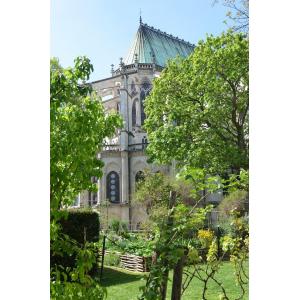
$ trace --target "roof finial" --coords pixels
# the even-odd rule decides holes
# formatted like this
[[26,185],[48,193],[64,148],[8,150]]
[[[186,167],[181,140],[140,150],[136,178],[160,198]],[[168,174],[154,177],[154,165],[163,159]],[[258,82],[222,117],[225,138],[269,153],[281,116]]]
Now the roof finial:
[[142,23],[142,17],[141,16],[142,12],[140,8],[140,16],[139,21],[141,25]]
[[111,64],[111,73],[113,77],[114,71],[114,64]]

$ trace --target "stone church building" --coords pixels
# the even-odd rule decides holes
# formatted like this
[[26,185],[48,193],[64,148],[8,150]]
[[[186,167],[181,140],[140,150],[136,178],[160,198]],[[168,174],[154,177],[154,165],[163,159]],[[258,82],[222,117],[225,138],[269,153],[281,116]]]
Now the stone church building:
[[101,204],[106,203],[108,219],[118,219],[128,223],[133,230],[146,218],[144,209],[130,204],[135,190],[136,182],[141,178],[145,169],[166,174],[172,175],[173,170],[172,166],[159,166],[147,163],[145,152],[147,145],[147,134],[142,128],[145,118],[144,107],[143,103],[146,97],[151,91],[153,79],[159,76],[166,64],[167,60],[178,56],[187,57],[193,50],[195,45],[154,28],[143,23],[140,18],[140,24],[131,47],[125,59],[121,58],[118,68],[114,69],[114,65],[111,65],[111,76],[91,83],[93,88],[102,99],[105,108],[108,112],[117,111],[122,117],[124,121],[124,127],[115,138],[108,140],[99,157],[105,164],[102,178],[94,181],[98,186],[98,193],[84,192],[80,194],[78,205],[97,207]]

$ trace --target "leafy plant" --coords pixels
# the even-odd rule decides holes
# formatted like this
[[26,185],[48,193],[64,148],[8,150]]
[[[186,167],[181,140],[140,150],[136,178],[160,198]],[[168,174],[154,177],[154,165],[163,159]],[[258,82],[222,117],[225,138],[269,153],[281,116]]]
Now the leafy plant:
[[120,255],[112,252],[110,252],[105,254],[105,262],[104,260],[105,265],[109,266],[113,266],[118,267],[120,266]]
[[174,159],[180,164],[205,169],[211,174],[220,174],[231,169],[238,173],[241,168],[248,169],[248,141],[249,75],[248,39],[242,34],[229,31],[218,36],[208,36],[205,41],[200,41],[192,54],[186,59],[179,58],[170,61],[159,77],[154,80],[152,91],[145,101],[145,110],[147,117],[144,126],[148,134],[149,144],[147,152],[151,159],[160,163],[169,163]]
[[223,199],[216,209],[220,212],[220,217],[224,220],[225,218],[225,220],[229,218],[232,210],[235,209],[241,213],[244,214],[249,211],[248,210],[248,198],[249,196],[247,191],[240,190],[236,190],[230,194],[223,198]]
[[87,190],[94,191],[96,187],[90,180],[92,176],[101,178],[103,163],[97,156],[106,137],[113,136],[117,128],[123,126],[119,115],[106,115],[101,101],[92,90],[91,86],[86,83],[93,68],[88,57],[79,57],[75,59],[73,68],[61,68],[58,59],[51,59],[50,64],[50,195],[50,241],[52,255],[61,256],[73,256],[76,262],[75,266],[63,268],[57,265],[51,269],[51,299],[102,299],[105,291],[90,277],[89,273],[96,260],[93,243],[86,243],[80,244],[63,232],[60,221],[68,215],[68,211],[61,209],[71,205],[80,191]]

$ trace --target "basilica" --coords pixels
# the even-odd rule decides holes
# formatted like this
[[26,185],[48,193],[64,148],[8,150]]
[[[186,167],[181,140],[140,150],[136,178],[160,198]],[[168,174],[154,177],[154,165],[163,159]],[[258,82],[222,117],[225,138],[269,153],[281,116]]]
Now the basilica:
[[135,191],[136,182],[142,178],[143,172],[147,169],[152,172],[161,172],[172,176],[174,172],[174,166],[160,166],[147,163],[145,152],[148,142],[146,133],[143,129],[143,124],[145,119],[144,106],[143,102],[151,90],[153,78],[159,77],[168,60],[177,56],[186,57],[192,53],[195,45],[146,24],[140,18],[140,23],[134,39],[126,57],[120,59],[119,67],[115,68],[111,64],[111,76],[91,83],[93,88],[102,99],[106,112],[116,111],[122,116],[124,124],[123,129],[119,131],[116,137],[107,141],[98,157],[104,162],[103,175],[101,179],[93,178],[98,187],[98,192],[82,192],[79,197],[78,205],[83,206],[99,207],[102,203],[106,203],[108,218],[121,220],[129,224],[130,228],[136,229],[146,216],[143,208],[130,204]]

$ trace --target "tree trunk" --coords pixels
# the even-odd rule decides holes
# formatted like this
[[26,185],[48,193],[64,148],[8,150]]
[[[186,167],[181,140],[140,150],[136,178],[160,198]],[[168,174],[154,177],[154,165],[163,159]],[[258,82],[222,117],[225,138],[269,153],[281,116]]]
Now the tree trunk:
[[172,290],[171,300],[180,300],[181,298],[181,294],[182,282],[184,263],[185,263],[187,251],[185,251],[184,255],[180,258],[176,265],[174,269],[173,277],[173,281]]
[[[163,278],[161,286],[161,299],[164,300],[166,299],[167,287],[168,281],[168,277],[169,271],[167,267],[168,263],[168,261],[164,261],[166,262],[163,264],[166,268],[166,269],[163,274]],[[168,208],[171,209],[175,206],[176,194],[176,192],[174,191],[170,191],[169,205]],[[167,230],[173,226],[173,214],[170,214],[167,221]]]

